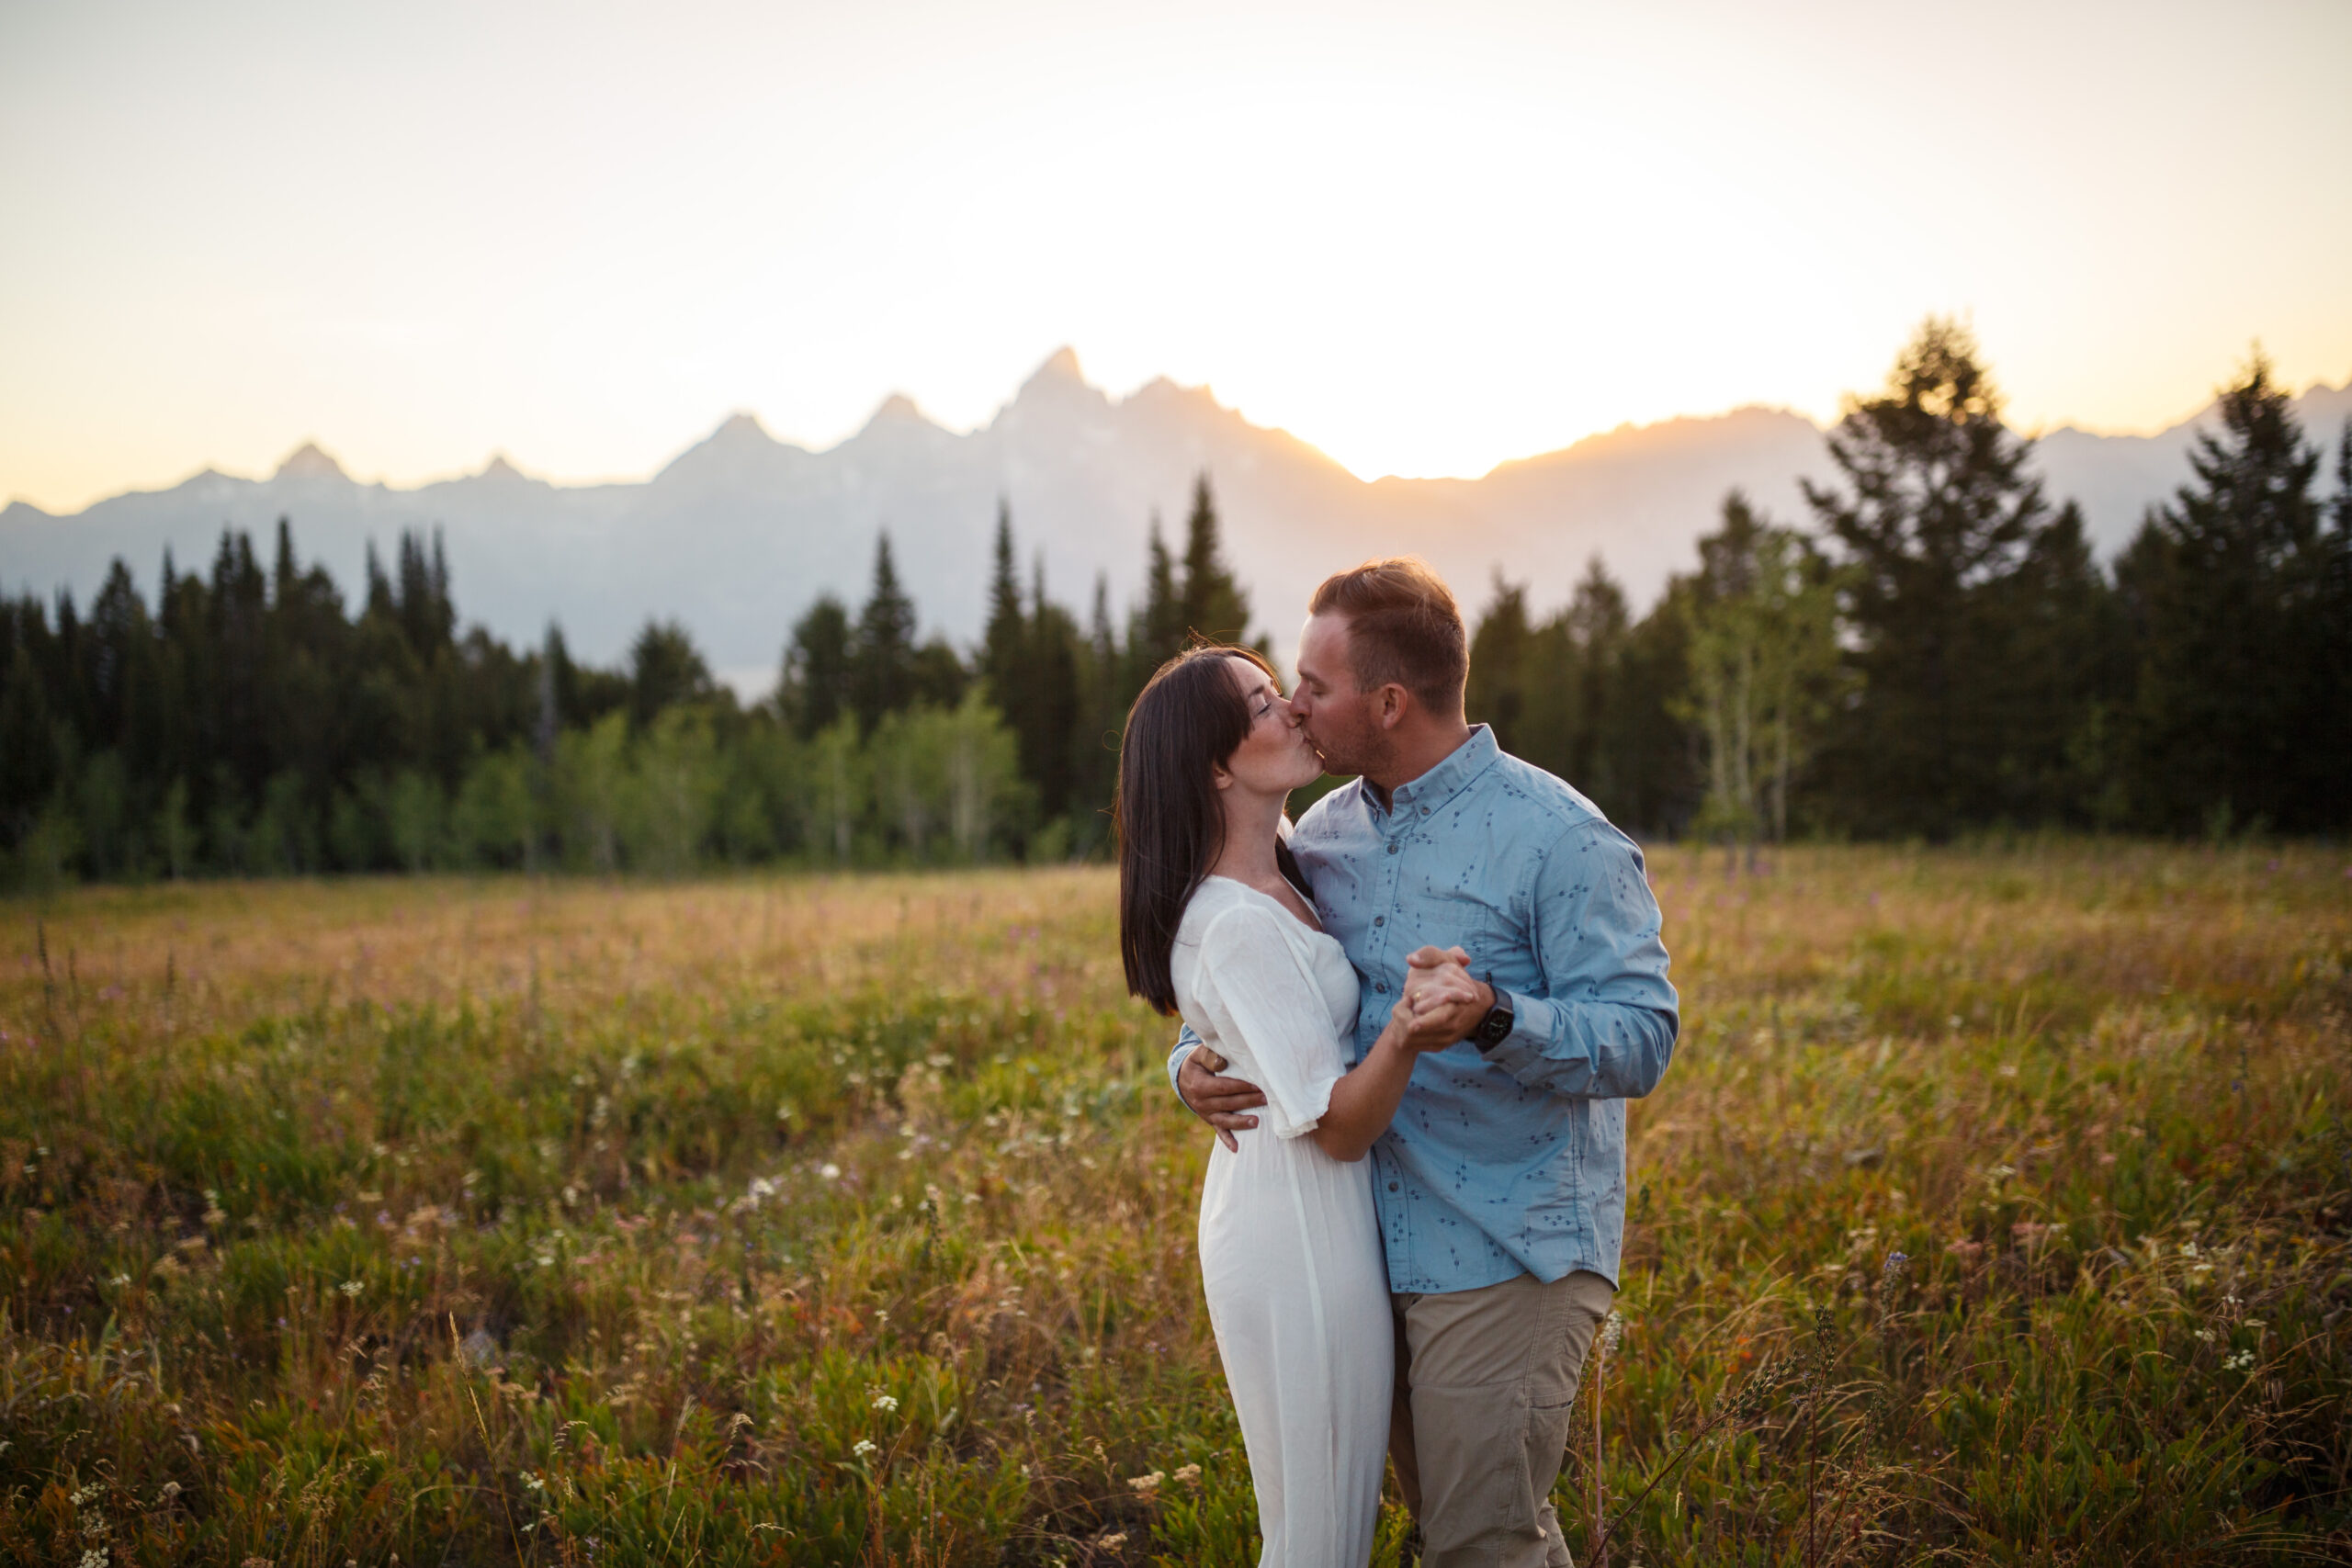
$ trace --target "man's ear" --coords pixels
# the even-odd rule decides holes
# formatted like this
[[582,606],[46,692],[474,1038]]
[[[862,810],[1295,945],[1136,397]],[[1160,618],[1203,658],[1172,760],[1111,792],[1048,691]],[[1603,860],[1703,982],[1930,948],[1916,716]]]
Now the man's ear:
[[1392,729],[1404,721],[1409,708],[1410,695],[1400,683],[1388,682],[1380,689],[1377,718],[1380,728]]

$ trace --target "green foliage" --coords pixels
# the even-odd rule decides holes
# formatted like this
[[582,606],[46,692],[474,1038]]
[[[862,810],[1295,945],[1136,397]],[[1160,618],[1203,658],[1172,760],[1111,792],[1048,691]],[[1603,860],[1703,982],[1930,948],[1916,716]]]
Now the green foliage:
[[1775,841],[1786,840],[1791,781],[1808,762],[1837,695],[1836,581],[1819,552],[1804,536],[1764,522],[1737,491],[1724,498],[1722,531],[1700,540],[1702,565],[1687,593],[1675,597],[1689,626],[1690,697],[1676,705],[1679,716],[1695,723],[1707,754],[1707,792],[1691,829],[1702,836],[1752,842],[1768,832]]
[[1688,826],[1699,795],[1690,728],[1671,708],[1690,680],[1682,585],[1637,623],[1632,622],[1623,591],[1596,555],[1565,608],[1532,625],[1522,587],[1497,579],[1496,596],[1473,630],[1465,712],[1473,722],[1494,723],[1503,748],[1573,784],[1619,823],[1667,835]]
[[[1850,400],[1827,446],[1843,484],[1804,487],[1822,530],[1840,548],[1855,700],[1842,708],[1823,756],[1826,789],[1836,818],[1860,830],[1948,836],[1964,825],[2004,813],[2004,773],[2014,773],[2018,691],[2004,686],[2018,621],[2040,615],[2033,590],[2053,586],[2023,566],[2052,525],[2040,482],[2027,471],[2031,448],[2002,422],[2002,401],[1970,333],[1951,320],[1929,318],[1899,356],[1883,392]],[[2068,683],[2050,694],[2076,705],[2096,694]]]
[[2135,626],[2134,797],[2150,825],[2184,832],[2212,812],[2299,832],[2335,827],[2344,820],[2347,710],[2343,702],[2346,641],[2345,508],[2352,502],[2352,470],[2344,474],[2333,531],[2312,490],[2322,455],[2306,444],[2258,351],[2242,378],[2222,394],[2220,430],[2200,434],[2190,458],[2197,482],[2181,488],[2174,503],[2151,513],[2119,568]]

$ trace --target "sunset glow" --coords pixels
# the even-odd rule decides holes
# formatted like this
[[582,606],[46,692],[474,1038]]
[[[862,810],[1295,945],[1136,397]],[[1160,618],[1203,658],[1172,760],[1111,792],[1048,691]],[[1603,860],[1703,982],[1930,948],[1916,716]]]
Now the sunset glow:
[[304,6],[10,6],[0,28],[0,492],[60,511],[204,468],[258,473],[313,437],[359,476],[403,482],[478,469],[494,451],[555,479],[645,474],[741,408],[783,437],[821,446],[849,434],[894,389],[956,429],[981,423],[1060,344],[1116,394],[1166,374],[1311,441],[1359,474],[1468,474],[1619,424],[1761,401],[1829,416],[1843,391],[1871,385],[1925,312],[1969,316],[2023,423],[2153,429],[2196,410],[2259,338],[2290,385],[2352,373],[2352,180],[2344,175],[2352,12],[2342,6],[1988,7],[1897,17],[1885,7],[1189,6],[1147,8],[1036,5],[859,7]]

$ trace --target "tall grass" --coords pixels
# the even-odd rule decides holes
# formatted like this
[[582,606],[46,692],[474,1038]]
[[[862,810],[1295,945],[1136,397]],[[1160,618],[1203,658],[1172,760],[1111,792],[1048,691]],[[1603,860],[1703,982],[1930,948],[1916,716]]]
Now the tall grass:
[[[1191,1241],[1206,1135],[1165,1092],[1165,1026],[1122,996],[1106,876],[1076,872],[637,886],[509,880],[107,889],[5,908],[0,1003],[0,1555],[89,1562],[1248,1562],[1256,1551],[1248,1479],[1201,1304]],[[1579,1551],[1614,1562],[2310,1561],[2352,1551],[2352,886],[2341,854],[2055,845],[2003,852],[1804,851],[1738,876],[1691,852],[1653,857],[1687,1021],[1667,1084],[1636,1110],[1622,1339],[1596,1375],[1558,1500]],[[1390,1508],[1380,1561],[1400,1561],[1406,1520]]]

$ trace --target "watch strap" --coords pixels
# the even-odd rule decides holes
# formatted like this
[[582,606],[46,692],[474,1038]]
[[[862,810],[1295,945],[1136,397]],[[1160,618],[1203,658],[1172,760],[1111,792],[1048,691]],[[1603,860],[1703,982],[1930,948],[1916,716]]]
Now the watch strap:
[[1482,1054],[1491,1050],[1506,1039],[1515,1026],[1515,1010],[1508,994],[1497,987],[1495,1003],[1481,1020],[1471,1037]]

